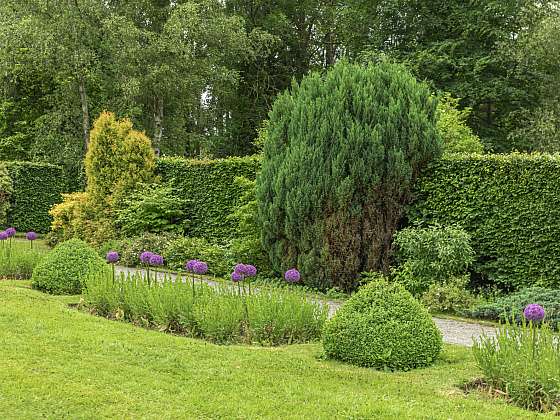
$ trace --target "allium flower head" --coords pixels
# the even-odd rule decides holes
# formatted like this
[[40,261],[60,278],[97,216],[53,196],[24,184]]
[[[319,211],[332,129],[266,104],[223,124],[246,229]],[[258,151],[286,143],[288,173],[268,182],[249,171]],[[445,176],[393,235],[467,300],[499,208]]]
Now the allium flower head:
[[525,307],[523,314],[525,318],[529,321],[541,321],[544,319],[545,315],[545,311],[543,307],[541,305],[537,304],[530,304]]
[[154,255],[152,252],[148,251],[145,251],[140,254],[140,261],[145,264],[149,264],[150,262],[150,258]]
[[194,273],[195,271],[195,266],[199,261],[195,259],[193,260],[189,260],[185,265],[185,269],[189,272]]
[[235,266],[234,271],[247,277],[252,277],[256,275],[257,271],[256,267],[252,265],[248,264],[244,264],[240,263]]
[[152,254],[150,257],[149,263],[154,266],[162,266],[164,262],[164,260],[162,256],[157,254]]
[[36,232],[31,231],[26,233],[26,239],[32,241],[36,240],[38,236]]
[[14,227],[10,227],[5,230],[5,232],[10,238],[16,235],[16,229]]
[[194,273],[201,275],[203,275],[207,273],[208,271],[208,267],[207,263],[201,261],[197,261],[194,265],[193,269]]
[[0,240],[6,240],[10,237],[9,236],[5,231],[0,231]]
[[231,275],[231,278],[233,282],[238,282],[243,280],[243,274],[239,273],[238,271],[234,271]]
[[117,251],[109,251],[106,255],[106,259],[108,263],[114,263],[118,262],[120,257]]
[[296,283],[300,281],[301,277],[301,276],[298,270],[294,268],[287,270],[284,275],[285,280],[288,282],[292,283]]
[[236,272],[242,275],[245,275],[246,273],[246,268],[245,264],[239,263],[240,264],[236,264],[234,268],[234,272]]

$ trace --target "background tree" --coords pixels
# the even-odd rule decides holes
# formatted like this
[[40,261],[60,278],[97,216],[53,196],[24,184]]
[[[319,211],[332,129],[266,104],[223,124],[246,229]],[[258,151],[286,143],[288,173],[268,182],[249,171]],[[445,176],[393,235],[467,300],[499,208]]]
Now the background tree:
[[273,106],[264,149],[263,167],[257,182],[259,213],[263,228],[262,241],[274,268],[279,271],[297,265],[307,283],[324,289],[335,286],[345,290],[355,287],[358,273],[369,270],[388,270],[391,256],[391,240],[409,196],[411,186],[422,167],[441,152],[441,140],[436,129],[436,101],[425,86],[418,84],[403,67],[388,63],[362,67],[343,62],[337,65],[323,77],[317,73],[311,74],[280,96]]

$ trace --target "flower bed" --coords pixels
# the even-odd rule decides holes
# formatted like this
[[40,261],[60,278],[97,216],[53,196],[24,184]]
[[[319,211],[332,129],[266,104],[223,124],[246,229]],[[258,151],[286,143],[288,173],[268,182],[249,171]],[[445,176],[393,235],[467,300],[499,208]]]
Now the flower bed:
[[38,235],[34,232],[27,232],[26,237],[27,241],[20,241],[15,238],[16,232],[15,228],[8,228],[0,233],[0,278],[22,279],[26,279],[31,277],[34,268],[45,253],[34,244]]

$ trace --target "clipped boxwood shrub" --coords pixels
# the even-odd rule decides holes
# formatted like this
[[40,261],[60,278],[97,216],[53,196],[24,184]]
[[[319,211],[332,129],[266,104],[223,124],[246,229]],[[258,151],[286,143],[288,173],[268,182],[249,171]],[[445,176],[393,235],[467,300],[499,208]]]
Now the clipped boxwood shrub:
[[242,176],[254,180],[257,172],[260,167],[260,158],[256,156],[249,156],[212,160],[196,160],[173,157],[157,159],[156,173],[161,176],[163,182],[171,186],[178,196],[190,202],[188,210],[190,220],[187,234],[191,237],[203,237],[213,242],[227,242],[234,236],[236,228],[236,221],[227,218],[236,208],[240,197],[243,193],[243,188],[234,182],[234,178]]
[[442,335],[426,310],[399,283],[389,283],[382,279],[375,280],[359,289],[357,293],[351,297],[325,326],[323,344],[326,356],[360,366],[394,370],[405,370],[432,365],[442,349]]
[[8,223],[21,231],[34,231],[45,234],[49,231],[52,219],[48,212],[53,205],[62,201],[61,195],[66,189],[67,185],[62,168],[51,164],[30,162],[4,162],[12,180],[13,190],[10,199],[10,209],[8,213]]
[[78,239],[72,239],[58,245],[37,265],[33,271],[32,280],[32,287],[42,291],[54,294],[77,294],[81,293],[83,283],[89,275],[100,273],[107,267],[105,261],[88,245],[84,242]]
[[421,177],[416,189],[417,200],[410,210],[409,222],[448,225],[459,225],[470,234],[475,254],[474,271],[480,274],[485,282],[498,284],[502,288],[511,290],[536,285],[555,288],[560,287],[560,199],[560,156],[556,155],[514,153],[507,155],[449,155],[434,163],[428,171]]

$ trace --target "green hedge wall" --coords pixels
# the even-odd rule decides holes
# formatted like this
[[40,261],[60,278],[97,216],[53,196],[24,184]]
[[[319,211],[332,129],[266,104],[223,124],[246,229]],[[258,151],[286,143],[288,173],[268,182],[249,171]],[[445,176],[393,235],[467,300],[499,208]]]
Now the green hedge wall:
[[435,163],[420,180],[416,190],[417,200],[410,210],[409,218],[412,223],[422,222],[460,225],[472,235],[474,249],[478,257],[474,269],[489,281],[511,289],[538,284],[551,287],[560,287],[560,156],[511,154],[507,155],[450,155]]
[[61,202],[61,193],[65,191],[66,185],[62,168],[50,164],[27,162],[5,162],[9,174],[13,182],[13,192],[10,200],[11,204],[8,214],[8,224],[15,227],[19,231],[23,232],[32,230],[44,234],[50,230],[51,218],[48,213],[52,205]]
[[202,237],[215,242],[225,242],[232,239],[235,229],[233,223],[226,218],[234,209],[239,199],[241,192],[240,188],[233,183],[234,177],[241,176],[254,180],[260,167],[260,159],[255,156],[212,160],[192,160],[174,157],[157,159],[157,171],[164,183],[169,183],[180,196],[191,201],[189,210],[190,218],[189,228],[187,235],[191,237]]

